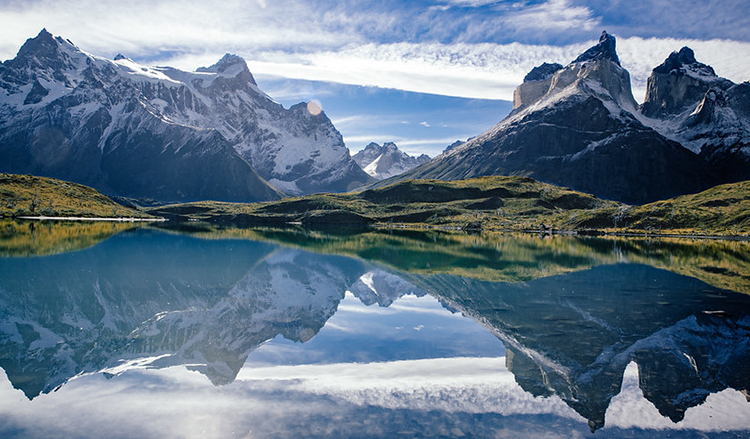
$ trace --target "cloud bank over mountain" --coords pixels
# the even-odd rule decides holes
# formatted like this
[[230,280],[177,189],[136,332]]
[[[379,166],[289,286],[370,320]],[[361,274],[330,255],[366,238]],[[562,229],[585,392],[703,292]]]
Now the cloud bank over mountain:
[[0,58],[10,59],[23,41],[43,27],[74,40],[82,49],[101,54],[123,53],[139,62],[190,69],[209,64],[228,50],[246,58],[254,74],[375,86],[460,97],[510,100],[513,89],[533,66],[549,60],[566,64],[604,28],[618,36],[624,66],[632,73],[636,88],[636,99],[641,99],[650,68],[672,51],[687,45],[724,76],[738,83],[747,79],[741,65],[750,55],[750,27],[746,14],[737,14],[743,2],[733,1],[712,2],[710,8],[701,2],[651,2],[646,6],[628,3],[612,6],[590,1],[557,0],[505,3],[480,0],[454,0],[409,2],[393,0],[368,4],[352,1],[295,0],[243,2],[230,1],[209,5],[195,1],[122,2],[82,0],[62,3],[45,0],[27,3],[2,1],[0,8],[4,37],[0,43]]

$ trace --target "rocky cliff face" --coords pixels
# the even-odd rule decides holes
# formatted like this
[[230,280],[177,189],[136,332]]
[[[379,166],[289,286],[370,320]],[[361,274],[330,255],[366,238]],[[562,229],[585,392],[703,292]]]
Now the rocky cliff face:
[[429,161],[430,157],[424,154],[417,157],[413,157],[399,150],[396,144],[391,142],[386,142],[382,145],[373,142],[369,144],[362,150],[355,154],[352,158],[367,174],[376,179],[380,180],[401,174]]
[[717,75],[711,67],[697,61],[692,50],[684,46],[679,52],[674,52],[659,66],[654,69],[648,80],[647,94],[641,109],[644,123],[652,126],[665,136],[678,142],[688,149],[700,155],[719,177],[721,182],[732,182],[750,179],[750,100],[750,82],[736,84]]
[[324,113],[312,104],[300,104],[288,110],[276,103],[258,88],[243,59],[229,54],[211,67],[185,72],[171,68],[147,68],[119,55],[112,61],[84,53],[70,42],[43,30],[38,36],[27,41],[14,59],[0,65],[0,171],[59,177],[90,185],[108,194],[135,197],[149,197],[167,201],[206,199],[253,201],[279,198],[279,189],[292,194],[345,190],[371,180],[351,160],[341,137]]
[[526,175],[545,182],[569,187],[605,198],[639,204],[705,189],[714,183],[714,177],[698,156],[639,121],[638,106],[632,95],[629,73],[620,66],[615,47],[615,38],[604,31],[598,44],[588,50],[567,66],[543,65],[531,72],[527,79],[518,89],[511,114],[492,129],[462,145],[445,152],[432,161],[396,178],[400,180],[415,178],[459,179],[487,175]]
[[649,117],[673,115],[689,109],[692,111],[709,88],[714,87],[724,89],[731,85],[730,81],[718,77],[712,67],[696,61],[693,50],[684,46],[679,52],[674,52],[660,65],[653,69],[652,73],[647,82],[647,93],[641,109],[642,113]]

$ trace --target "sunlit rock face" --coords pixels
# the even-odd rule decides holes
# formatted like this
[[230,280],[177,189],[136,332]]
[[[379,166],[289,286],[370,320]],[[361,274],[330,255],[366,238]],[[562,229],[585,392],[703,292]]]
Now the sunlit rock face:
[[534,69],[515,94],[514,109],[509,116],[493,128],[461,145],[445,152],[428,163],[396,178],[400,180],[416,178],[460,179],[488,175],[526,175],[542,181],[594,194],[599,197],[635,204],[640,204],[708,188],[715,183],[715,178],[698,155],[686,149],[643,123],[631,90],[629,73],[620,65],[615,48],[615,38],[604,31],[598,43],[565,67],[547,64]]
[[323,191],[345,191],[372,180],[351,159],[340,134],[319,107],[304,102],[286,110],[260,90],[242,58],[228,54],[212,66],[189,72],[167,67],[153,68],[142,66],[121,55],[109,60],[84,53],[70,42],[43,30],[37,37],[27,40],[15,58],[0,65],[0,171],[51,176],[90,185],[108,194],[171,201],[210,199],[233,201],[254,201],[280,198],[282,192],[299,194]]
[[649,117],[654,117],[660,115],[674,115],[689,108],[694,109],[697,102],[701,100],[706,91],[713,86],[724,89],[731,86],[731,81],[718,77],[712,67],[697,61],[693,51],[688,47],[684,47],[677,52],[673,52],[661,65],[654,68],[651,75],[648,79],[646,96],[642,108],[643,114]]
[[523,107],[525,107],[541,98],[549,90],[552,76],[558,71],[564,68],[562,65],[557,63],[545,63],[534,68],[524,77],[524,82],[514,89],[513,110]]
[[686,46],[678,52],[674,52],[660,65],[655,68],[649,78],[646,98],[641,107],[642,113],[649,118],[645,121],[666,136],[681,143],[685,147],[698,154],[709,164],[721,182],[743,181],[750,177],[750,83],[746,82],[739,84],[718,76],[711,67],[696,60],[693,51]]

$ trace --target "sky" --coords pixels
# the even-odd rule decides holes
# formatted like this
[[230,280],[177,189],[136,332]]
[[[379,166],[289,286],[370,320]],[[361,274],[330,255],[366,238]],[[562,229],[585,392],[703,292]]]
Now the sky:
[[631,75],[636,100],[642,101],[649,72],[672,52],[686,45],[695,50],[697,60],[712,65],[719,75],[740,83],[750,79],[750,14],[746,14],[747,0],[519,0],[505,1],[467,0],[225,0],[218,2],[187,0],[0,0],[0,60],[12,59],[25,40],[36,35],[42,28],[68,39],[88,53],[108,57],[121,53],[144,65],[168,65],[186,70],[214,64],[225,52],[243,56],[262,90],[287,107],[298,102],[316,99],[344,137],[352,154],[371,142],[393,141],[410,154],[427,153],[433,157],[452,142],[475,136],[499,122],[511,109],[512,92],[531,68],[544,62],[568,63],[597,40],[603,29],[616,36],[620,60]]

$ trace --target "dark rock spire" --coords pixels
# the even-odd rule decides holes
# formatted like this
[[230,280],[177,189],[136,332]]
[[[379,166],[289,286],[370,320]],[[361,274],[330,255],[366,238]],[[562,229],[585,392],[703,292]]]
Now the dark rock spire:
[[603,31],[600,37],[598,44],[590,48],[573,61],[574,63],[592,60],[608,59],[613,61],[618,65],[620,65],[619,58],[616,52],[616,38],[605,31]]

